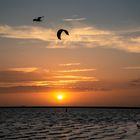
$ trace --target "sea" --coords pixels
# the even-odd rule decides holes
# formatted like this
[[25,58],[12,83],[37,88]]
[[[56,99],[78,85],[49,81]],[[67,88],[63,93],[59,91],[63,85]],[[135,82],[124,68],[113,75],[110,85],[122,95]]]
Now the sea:
[[140,140],[140,128],[137,127],[136,122],[140,121],[140,109],[132,109],[110,108],[52,108],[38,107],[40,108],[34,107],[23,107],[19,108],[14,107],[10,108],[0,108],[0,140],[57,140]]

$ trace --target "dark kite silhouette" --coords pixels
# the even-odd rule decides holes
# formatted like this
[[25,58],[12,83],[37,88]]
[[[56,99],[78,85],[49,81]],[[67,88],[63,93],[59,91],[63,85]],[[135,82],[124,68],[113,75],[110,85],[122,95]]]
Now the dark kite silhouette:
[[69,35],[69,32],[67,30],[63,29],[59,29],[57,32],[57,36],[59,40],[61,40],[61,36],[62,32],[65,32],[65,34]]
[[44,17],[45,16],[41,16],[41,17],[34,18],[33,21],[34,22],[42,22]]

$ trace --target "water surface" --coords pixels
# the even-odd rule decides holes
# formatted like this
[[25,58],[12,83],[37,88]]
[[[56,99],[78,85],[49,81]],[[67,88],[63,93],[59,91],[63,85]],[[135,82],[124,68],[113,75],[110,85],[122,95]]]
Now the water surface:
[[31,139],[36,140],[40,139],[45,140],[45,139],[50,140],[116,140],[120,139],[127,140],[140,140],[140,129],[138,129],[136,125],[136,121],[140,120],[140,109],[106,109],[84,108],[68,108],[67,113],[65,108],[0,108],[0,140],[16,139],[25,140]]

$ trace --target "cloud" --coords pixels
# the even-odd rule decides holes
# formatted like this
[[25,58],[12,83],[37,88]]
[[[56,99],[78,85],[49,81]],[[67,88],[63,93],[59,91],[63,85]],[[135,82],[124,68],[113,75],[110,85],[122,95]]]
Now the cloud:
[[140,78],[130,81],[131,85],[140,87]]
[[131,38],[131,41],[135,42],[140,43],[140,37],[134,37],[136,38]]
[[63,85],[68,85],[79,82],[92,82],[97,81],[99,80],[95,77],[89,76],[90,77],[84,76],[79,76],[72,74],[74,75],[61,74],[57,71],[53,70],[48,70],[40,68],[32,67],[28,67],[30,68],[10,68],[6,70],[1,70],[0,73],[0,87],[6,87],[23,86],[42,86],[53,87]]
[[[28,86],[24,85],[26,86],[21,86],[5,87],[0,87],[0,93],[4,94],[5,93],[36,93],[45,92],[49,92],[53,90],[58,90],[58,87],[54,87],[40,86]],[[73,86],[69,87],[71,86],[67,87],[61,86],[61,90],[72,91],[78,92],[93,91],[108,91],[112,90],[112,89],[104,87],[100,86],[102,87],[88,87],[82,86],[84,87],[78,86]]]
[[10,71],[14,71],[27,72],[32,72],[37,70],[39,68],[33,67],[29,67],[31,68],[11,68],[7,69]]
[[97,78],[93,77],[89,76],[91,77],[83,76],[79,76],[75,75],[77,76],[73,75],[63,75],[59,76],[55,76],[55,78],[63,79],[67,79],[67,80],[71,79],[79,81],[99,81]]
[[38,86],[29,86],[23,85],[25,86],[20,86],[6,87],[0,87],[0,93],[31,93],[44,92],[51,91],[51,88],[50,87]]
[[81,18],[64,18],[63,21],[71,22],[72,21],[83,21],[87,19],[83,17]]
[[[80,92],[87,91],[102,91],[119,90],[139,88],[140,82],[140,78],[136,79],[126,82],[121,82],[103,81],[99,79],[95,76],[93,76],[93,73],[85,73],[89,75],[87,76],[83,73],[79,75],[73,71],[73,73],[66,73],[64,72],[68,70],[63,69],[64,73],[60,73],[59,71],[55,70],[48,70],[41,68],[31,67],[27,67],[29,68],[12,68],[5,70],[0,71],[0,93],[19,93],[26,92],[24,93],[37,92],[44,92],[51,91],[55,89],[59,89],[59,88],[68,90],[69,91],[82,91]],[[86,69],[83,68],[78,70],[82,70],[86,71]]]
[[123,67],[123,69],[130,70],[140,70],[140,66],[134,66],[136,67],[132,66],[134,67]]
[[5,26],[0,26],[0,36],[3,37],[11,38],[20,39],[36,39],[44,41],[52,41],[54,40],[55,32],[51,29],[35,26],[13,26],[3,25]]
[[[16,26],[0,25],[0,37],[10,38],[19,39],[27,39],[44,41],[48,44],[46,48],[76,48],[80,47],[91,48],[98,47],[111,48],[123,50],[129,52],[131,52],[140,53],[140,35],[138,34],[133,36],[132,34],[136,34],[132,31],[128,31],[127,36],[125,31],[115,31],[100,29],[94,26],[90,26],[84,25],[79,24],[76,28],[76,26],[70,28],[66,28],[69,30],[70,35],[68,36],[63,35],[61,41],[57,39],[56,34],[56,30],[51,28],[34,26]],[[130,34],[132,35],[128,35],[128,32]]]
[[43,83],[42,85],[50,85],[51,81],[53,81],[52,76],[54,76],[54,74],[47,72],[49,71],[44,69],[33,67],[29,67],[31,68],[10,68],[6,70],[1,70],[0,73],[0,87],[5,87],[22,86],[37,86],[42,84],[39,83]]
[[76,66],[81,64],[79,63],[68,63],[64,64],[58,64],[61,66]]
[[52,78],[51,77],[51,75],[49,75],[49,78],[47,74],[44,74],[38,71],[27,72],[26,70],[26,72],[24,71],[5,70],[6,71],[0,71],[0,82],[6,82],[10,83],[9,82],[13,83],[20,82],[27,82],[44,80]]
[[78,91],[84,92],[88,91],[88,92],[92,91],[90,92],[97,91],[109,91],[113,90],[110,88],[101,86],[100,88],[100,86],[94,87],[87,87],[89,86],[85,87],[76,86],[76,87],[69,88],[69,90],[76,91],[80,92]]
[[71,69],[67,70],[62,70],[56,71],[62,73],[67,73],[80,72],[84,72],[95,71],[97,69]]

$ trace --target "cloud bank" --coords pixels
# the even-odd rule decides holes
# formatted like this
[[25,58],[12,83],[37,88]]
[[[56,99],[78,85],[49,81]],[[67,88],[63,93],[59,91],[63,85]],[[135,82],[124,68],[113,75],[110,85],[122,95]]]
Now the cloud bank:
[[[7,87],[24,86],[43,86],[50,87],[61,86],[65,86],[69,87],[71,84],[83,82],[95,82],[99,80],[95,77],[91,75],[90,76],[86,76],[82,74],[78,75],[75,75],[75,70],[73,73],[71,70],[71,74],[68,74],[64,72],[55,70],[47,71],[49,70],[33,67],[29,67],[31,68],[12,68],[5,70],[1,70],[0,73],[0,87]],[[77,71],[82,73],[84,71]]]
[[[51,28],[34,26],[14,26],[4,25],[0,25],[0,37],[6,38],[23,39],[25,39],[38,40],[46,42],[49,44],[45,47],[48,48],[77,48],[82,47],[89,48],[100,47],[109,48],[113,48],[121,50],[124,50],[128,52],[140,53],[140,31],[138,28],[137,31],[137,35],[132,31],[125,32],[121,32],[106,30],[100,29],[94,26],[86,26],[80,25],[77,27],[70,28],[68,29],[70,34],[70,36],[68,36],[62,35],[62,39],[60,42],[57,38],[56,35],[56,30]],[[126,32],[127,32],[127,36],[126,33]]]
[[132,66],[134,67],[130,66],[128,67],[123,67],[123,69],[130,70],[140,70],[140,66]]

